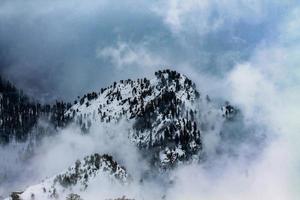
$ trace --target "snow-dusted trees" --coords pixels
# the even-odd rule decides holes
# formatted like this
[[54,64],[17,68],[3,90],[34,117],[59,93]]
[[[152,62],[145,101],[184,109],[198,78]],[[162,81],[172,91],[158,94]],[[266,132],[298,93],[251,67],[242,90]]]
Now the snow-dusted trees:
[[69,194],[66,198],[66,200],[83,200],[80,196],[80,195],[73,193]]
[[60,101],[55,102],[53,105],[47,104],[42,105],[34,100],[30,100],[29,97],[24,94],[22,90],[18,90],[14,85],[9,82],[4,80],[0,76],[0,143],[7,143],[13,138],[20,141],[23,141],[27,139],[28,134],[37,123],[39,118],[43,118],[52,122],[55,127],[60,127],[65,125],[68,119],[64,114],[67,109],[70,108],[71,104]]

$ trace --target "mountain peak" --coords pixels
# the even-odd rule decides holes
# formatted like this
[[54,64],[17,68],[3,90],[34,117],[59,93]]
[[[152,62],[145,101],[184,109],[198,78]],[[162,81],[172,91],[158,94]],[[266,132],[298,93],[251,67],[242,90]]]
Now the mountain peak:
[[197,114],[195,101],[201,97],[196,88],[195,84],[185,76],[175,71],[167,70],[164,70],[155,72],[155,78],[151,79],[144,78],[135,80],[122,80],[118,82],[114,82],[110,87],[103,88],[97,93],[90,93],[85,95],[66,112],[67,116],[72,118],[86,133],[92,125],[96,123],[116,123],[122,119],[133,122],[134,124],[128,135],[129,139],[140,148],[149,148],[153,150],[153,156],[149,160],[156,160],[155,164],[166,166],[170,166],[180,160],[185,160],[189,158],[191,154],[196,154],[202,147],[200,132],[195,116]]
[[96,153],[91,155],[90,155],[81,160],[77,160],[74,165],[70,167],[64,172],[58,175],[51,178],[45,179],[42,183],[32,186],[28,188],[23,192],[13,192],[11,195],[12,200],[27,199],[58,199],[64,199],[68,196],[76,195],[71,192],[78,191],[85,191],[88,187],[90,181],[94,181],[105,177],[112,181],[117,182],[121,184],[127,183],[130,179],[128,174],[124,167],[120,166],[116,161],[114,161],[112,156],[106,154],[102,155]]
[[[117,83],[115,82],[107,88],[101,88],[100,92],[89,93],[83,96],[79,101],[76,101],[69,111],[65,114],[74,118],[80,125],[81,123],[83,129],[88,127],[90,123],[82,123],[82,119],[78,115],[79,114],[91,116],[96,122],[99,118],[95,114],[99,113],[100,121],[110,122],[112,120],[117,120],[125,115],[128,118],[132,118],[141,113],[146,107],[147,103],[158,97],[165,97],[175,95],[178,100],[184,101],[189,105],[200,96],[195,85],[191,80],[175,71],[167,70],[155,72],[155,78],[149,80],[146,78],[138,79],[134,81],[130,79],[125,80],[121,80]],[[77,117],[75,117],[76,113]]]

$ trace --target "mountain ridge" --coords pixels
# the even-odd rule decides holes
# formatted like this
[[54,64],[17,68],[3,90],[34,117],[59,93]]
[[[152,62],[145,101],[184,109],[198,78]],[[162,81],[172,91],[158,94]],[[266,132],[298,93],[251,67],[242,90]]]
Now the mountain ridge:
[[[190,162],[200,162],[204,155],[202,134],[208,129],[214,129],[214,125],[207,123],[207,119],[213,115],[220,116],[225,120],[232,120],[238,111],[227,102],[222,108],[215,108],[208,97],[203,98],[196,88],[195,84],[185,76],[175,71],[169,70],[161,70],[154,73],[155,77],[151,79],[146,78],[134,80],[122,80],[102,89],[98,93],[94,92],[85,95],[74,102],[64,113],[63,118],[68,120],[60,128],[65,128],[69,124],[73,123],[79,126],[83,133],[88,134],[91,127],[100,124],[109,124],[113,126],[122,120],[124,120],[132,123],[132,127],[123,131],[127,136],[131,144],[138,148],[139,152],[152,168],[150,173],[163,172],[170,170],[183,163]],[[50,186],[49,194],[46,198],[55,199],[57,190],[52,186],[56,184],[62,186],[59,192],[67,195],[64,191],[68,188],[70,184],[76,187],[81,187],[82,191],[88,187],[87,180],[99,176],[92,171],[87,175],[77,175],[76,166],[81,166],[82,162],[87,163],[85,159],[74,164],[69,171],[46,180]],[[109,160],[110,166],[108,170],[113,171],[117,168],[123,170],[121,178],[129,180],[129,176],[126,172],[126,168],[120,166],[114,161],[110,155],[102,155],[105,157],[104,162]],[[11,198],[16,200],[21,196],[25,200],[32,199],[30,187],[21,193],[12,193]],[[95,167],[95,162],[88,163],[89,170]],[[95,155],[98,159],[102,158],[98,153],[85,158],[90,158]],[[118,175],[112,179],[120,179]],[[35,186],[40,188],[42,183]]]

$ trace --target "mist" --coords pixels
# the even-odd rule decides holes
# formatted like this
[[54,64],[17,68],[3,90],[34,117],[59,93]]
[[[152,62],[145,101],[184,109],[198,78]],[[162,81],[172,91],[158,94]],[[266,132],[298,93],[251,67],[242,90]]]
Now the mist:
[[[236,199],[297,200],[299,196],[300,178],[299,132],[300,106],[300,62],[298,54],[300,50],[300,4],[296,1],[204,1],[190,0],[182,2],[177,0],[159,1],[98,1],[82,2],[77,0],[71,1],[30,1],[5,0],[0,2],[0,73],[26,92],[43,102],[51,102],[57,99],[72,101],[79,95],[92,91],[96,91],[120,79],[136,78],[153,76],[154,71],[163,68],[175,69],[191,78],[203,96],[208,95],[216,102],[216,109],[219,105],[218,101],[229,101],[240,109],[242,117],[238,124],[225,124],[217,115],[207,120],[216,126],[215,132],[205,132],[204,137],[204,149],[208,156],[204,163],[181,165],[165,176],[160,176],[146,181],[142,184],[138,181],[126,186],[110,184],[104,179],[96,180],[88,191],[81,196],[85,199],[93,199],[96,195],[104,199],[121,197],[125,194],[128,198],[143,199],[158,199],[163,197],[168,200],[185,199],[227,200]],[[138,180],[149,167],[136,148],[127,139],[126,131],[131,125],[124,121],[113,127],[98,126],[92,127],[90,134],[84,135],[76,125],[71,125],[37,147],[34,156],[24,163],[17,151],[26,148],[26,144],[14,144],[1,148],[1,157],[5,155],[6,161],[0,164],[1,168],[9,174],[10,183],[0,185],[0,196],[7,195],[12,188],[21,190],[32,184],[36,184],[46,177],[51,177],[72,165],[77,159],[96,152],[102,154],[110,152],[119,163],[127,167],[129,173]],[[227,139],[221,138],[218,131],[225,127],[229,136]],[[162,179],[173,183],[163,183]],[[219,154],[220,148],[225,153]]]

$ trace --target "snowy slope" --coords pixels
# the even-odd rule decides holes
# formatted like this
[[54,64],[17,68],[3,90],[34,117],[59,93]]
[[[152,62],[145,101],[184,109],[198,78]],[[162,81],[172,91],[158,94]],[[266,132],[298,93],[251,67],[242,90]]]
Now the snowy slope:
[[[119,118],[124,116],[128,119],[130,119],[141,113],[143,109],[145,109],[149,103],[168,92],[175,92],[176,98],[186,103],[187,108],[193,108],[193,101],[197,98],[199,94],[196,89],[194,84],[185,76],[174,71],[162,71],[156,72],[156,78],[149,80],[145,78],[134,81],[130,80],[123,80],[108,87],[103,89],[98,93],[91,93],[86,95],[70,109],[67,111],[66,115],[75,116],[76,122],[82,122],[82,126],[86,128],[89,120],[101,122],[108,122],[112,120],[117,121]],[[175,74],[171,76],[174,72]]]
[[104,155],[94,154],[84,158],[83,160],[79,161],[79,160],[72,166],[64,172],[56,176],[46,179],[42,183],[32,186],[28,188],[23,192],[18,192],[12,193],[10,198],[6,199],[18,200],[19,199],[30,200],[35,199],[39,200],[56,199],[64,199],[71,194],[84,194],[85,190],[89,187],[89,183],[98,179],[105,178],[118,184],[125,184],[129,182],[129,177],[125,169],[121,166],[116,163],[110,155]]
[[145,78],[134,81],[130,80],[123,80],[108,87],[103,89],[98,93],[91,93],[86,95],[77,102],[71,108],[65,115],[71,117],[86,132],[95,123],[116,123],[121,119],[125,119],[134,122],[134,126],[129,132],[128,136],[131,141],[142,149],[152,149],[149,159],[154,161],[153,165],[158,165],[163,167],[172,165],[179,161],[187,160],[192,155],[196,154],[202,149],[201,138],[201,134],[195,117],[197,114],[197,107],[195,103],[201,96],[196,89],[195,84],[185,76],[175,71],[163,70],[155,73],[155,78],[149,80]]

